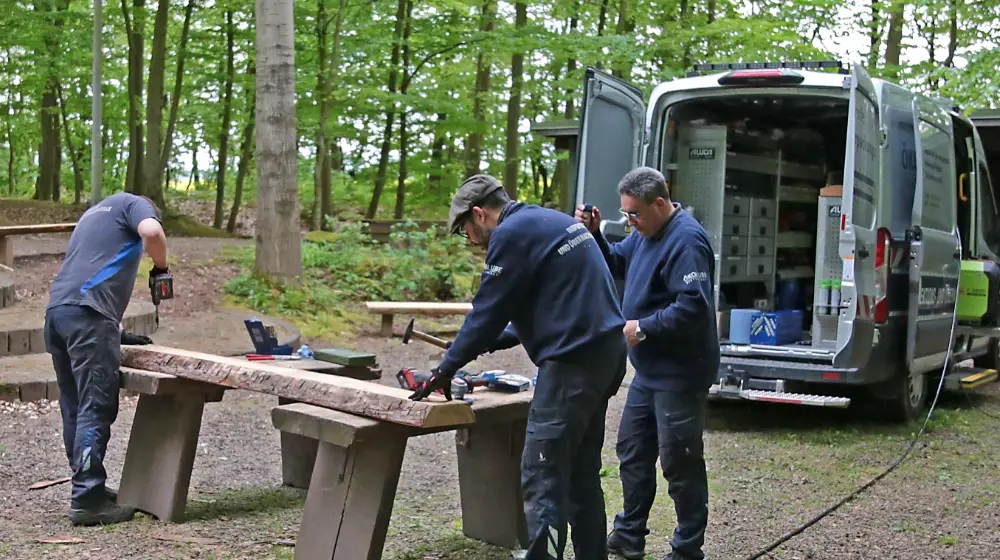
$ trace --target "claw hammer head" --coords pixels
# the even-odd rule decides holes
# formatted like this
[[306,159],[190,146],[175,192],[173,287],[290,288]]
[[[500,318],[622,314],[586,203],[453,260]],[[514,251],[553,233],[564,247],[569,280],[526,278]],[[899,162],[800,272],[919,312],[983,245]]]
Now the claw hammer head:
[[408,324],[404,332],[402,339],[402,344],[408,344],[412,336],[414,327],[415,319],[411,319]]

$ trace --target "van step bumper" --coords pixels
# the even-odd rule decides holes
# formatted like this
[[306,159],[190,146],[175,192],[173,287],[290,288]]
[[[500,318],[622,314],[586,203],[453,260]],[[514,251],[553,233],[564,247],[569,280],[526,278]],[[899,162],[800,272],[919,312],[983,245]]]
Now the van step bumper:
[[945,377],[945,388],[952,391],[965,390],[973,390],[984,385],[991,383],[996,382],[998,378],[998,372],[993,369],[970,367],[972,366],[960,366],[954,368],[951,373]]
[[851,399],[844,397],[827,396],[751,389],[742,389],[735,387],[716,384],[710,387],[709,394],[714,397],[732,399],[738,399],[799,405],[815,406],[835,408],[846,408],[850,405]]

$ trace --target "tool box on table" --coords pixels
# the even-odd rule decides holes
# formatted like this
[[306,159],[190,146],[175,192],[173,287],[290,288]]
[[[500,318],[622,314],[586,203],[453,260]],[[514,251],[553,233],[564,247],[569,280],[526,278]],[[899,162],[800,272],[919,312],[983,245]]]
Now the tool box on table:
[[259,319],[245,319],[245,324],[255,348],[256,354],[267,355],[291,355],[293,351],[293,347],[286,345],[279,345],[277,340],[267,329]]
[[778,310],[780,311],[760,312],[753,315],[751,322],[749,342],[753,344],[778,346],[779,345],[793,344],[800,341],[803,335],[803,314],[801,310]]

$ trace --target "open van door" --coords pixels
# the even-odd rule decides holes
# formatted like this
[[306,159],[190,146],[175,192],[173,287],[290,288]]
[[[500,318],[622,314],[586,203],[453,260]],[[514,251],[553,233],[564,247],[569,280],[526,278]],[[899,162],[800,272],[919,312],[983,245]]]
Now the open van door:
[[957,227],[955,168],[952,122],[949,116],[937,104],[919,95],[913,101],[917,177],[910,227],[909,298],[907,337],[907,364],[911,374],[923,373],[943,365],[947,355],[956,304],[961,262],[961,247],[956,233]]
[[611,242],[627,237],[627,219],[619,215],[620,201],[617,186],[622,177],[639,164],[645,123],[645,106],[642,93],[638,88],[592,67],[586,69],[576,164],[576,206],[587,202],[601,209],[603,217],[601,228]]
[[843,262],[841,296],[842,308],[839,315],[836,352],[833,362],[837,368],[861,368],[867,363],[874,343],[874,316],[877,292],[875,280],[876,238],[875,225],[882,138],[879,122],[879,109],[875,87],[868,74],[859,64],[852,67],[850,101],[844,166],[839,254]]

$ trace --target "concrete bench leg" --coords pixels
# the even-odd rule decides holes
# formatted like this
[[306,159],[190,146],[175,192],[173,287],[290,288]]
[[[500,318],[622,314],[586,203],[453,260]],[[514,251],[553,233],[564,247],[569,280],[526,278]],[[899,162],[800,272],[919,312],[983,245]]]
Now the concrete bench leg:
[[302,522],[296,543],[295,556],[296,560],[376,560],[381,559],[406,445],[406,437],[385,437],[362,441],[345,448],[326,442],[320,443],[302,517]]
[[14,258],[13,251],[13,244],[9,237],[3,236],[0,239],[0,257],[6,266],[12,266]]
[[391,337],[393,334],[393,320],[394,316],[391,314],[383,314],[381,317],[381,328],[380,335],[387,337]]
[[[319,441],[293,433],[281,432],[280,438],[282,465],[282,483],[287,486],[302,489],[308,489],[316,459]],[[278,397],[279,406],[298,402],[284,397]]]
[[527,548],[528,539],[521,487],[520,463],[525,439],[526,419],[517,421],[461,428],[456,433],[456,438],[464,535],[468,537],[506,548]]
[[190,480],[195,456],[206,395],[202,394],[184,394],[180,395],[141,395],[136,410],[124,463],[118,502],[153,515],[161,520],[179,522],[183,520]]

